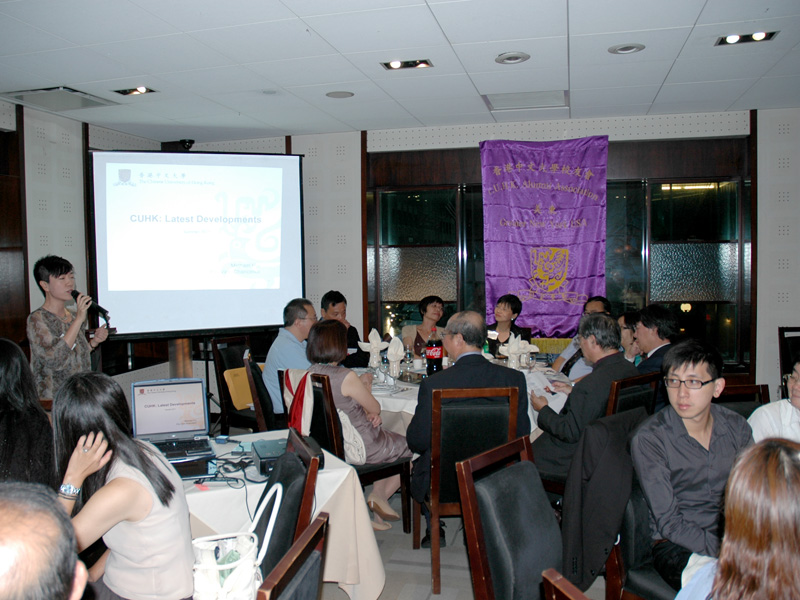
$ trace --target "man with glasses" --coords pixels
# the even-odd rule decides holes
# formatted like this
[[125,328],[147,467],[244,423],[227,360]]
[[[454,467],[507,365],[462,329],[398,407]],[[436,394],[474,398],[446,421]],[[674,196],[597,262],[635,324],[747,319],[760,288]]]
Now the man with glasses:
[[661,576],[677,591],[681,586],[681,574],[693,552],[714,557],[718,555],[722,533],[722,505],[725,486],[736,455],[753,441],[751,429],[743,417],[711,401],[724,390],[725,381],[722,377],[722,360],[718,350],[694,339],[671,346],[661,365],[670,405],[643,422],[632,441],[631,450],[634,467],[649,507],[654,566]]
[[277,336],[269,350],[263,372],[263,379],[270,396],[275,414],[284,414],[285,410],[280,390],[277,374],[278,370],[294,369],[306,369],[311,365],[306,356],[306,342],[310,329],[317,319],[315,310],[311,302],[304,298],[297,298],[290,301],[284,309],[283,314],[284,327],[280,329]]
[[[593,371],[592,367],[584,358],[583,352],[579,343],[578,336],[575,336],[570,343],[553,363],[553,370],[564,373],[575,383]],[[584,305],[583,315],[594,314],[611,314],[611,305],[608,299],[602,296],[593,296],[588,299]]]
[[790,397],[758,407],[750,416],[748,422],[752,429],[755,442],[772,437],[780,437],[800,443],[800,355],[794,361],[792,373],[787,377],[787,389]]
[[[519,387],[517,418],[517,437],[530,435],[531,427],[527,409],[527,386],[525,376],[519,371],[491,363],[482,356],[481,349],[487,336],[487,328],[484,318],[478,313],[471,310],[453,314],[442,333],[443,345],[454,364],[449,368],[435,373],[422,381],[418,395],[418,403],[414,415],[407,429],[406,436],[409,448],[421,456],[415,461],[411,478],[411,496],[423,505],[430,487],[430,462],[432,407],[432,394],[434,389],[501,387]],[[426,534],[421,547],[430,547],[430,522]],[[443,399],[443,403],[465,401],[458,399]],[[442,529],[440,537],[443,547],[445,535]],[[426,511],[426,521],[431,518]]]

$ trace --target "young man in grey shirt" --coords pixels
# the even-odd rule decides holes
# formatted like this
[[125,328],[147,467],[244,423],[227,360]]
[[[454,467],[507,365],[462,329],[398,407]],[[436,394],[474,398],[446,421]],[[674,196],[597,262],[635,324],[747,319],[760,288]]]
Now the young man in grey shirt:
[[751,428],[742,416],[711,402],[724,390],[725,380],[721,377],[722,360],[718,350],[693,339],[671,346],[661,365],[670,405],[644,422],[633,439],[631,449],[635,470],[649,506],[654,566],[664,579],[677,591],[681,586],[681,574],[693,552],[714,557],[718,555],[722,533],[721,510],[725,486],[736,455],[753,441]]

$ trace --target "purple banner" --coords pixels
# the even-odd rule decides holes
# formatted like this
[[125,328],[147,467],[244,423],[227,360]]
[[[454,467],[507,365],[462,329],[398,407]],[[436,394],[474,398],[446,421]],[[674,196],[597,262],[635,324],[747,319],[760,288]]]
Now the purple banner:
[[499,140],[485,141],[480,144],[482,170],[487,322],[492,322],[495,303],[500,296],[511,293],[519,297],[524,306],[516,324],[531,328],[534,337],[566,337],[575,335],[585,300],[594,295],[605,295],[606,183],[608,136],[594,136],[579,139],[548,142],[530,142]]

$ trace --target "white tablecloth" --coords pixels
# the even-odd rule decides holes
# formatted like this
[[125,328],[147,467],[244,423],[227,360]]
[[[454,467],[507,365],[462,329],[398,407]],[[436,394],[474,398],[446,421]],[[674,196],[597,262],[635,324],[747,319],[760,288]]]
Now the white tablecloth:
[[[327,549],[323,575],[324,581],[335,582],[354,600],[376,600],[382,592],[385,582],[385,573],[361,487],[355,469],[325,451],[325,468],[319,471],[315,493],[314,516],[323,511],[330,515],[327,537]],[[265,484],[248,483],[245,487],[234,489],[223,483],[210,483],[203,487],[187,482],[185,486],[190,513],[193,537],[240,531],[248,527]],[[287,437],[287,430],[257,434],[235,435],[235,439],[247,442],[254,440]],[[237,445],[232,443],[220,446],[212,442],[218,455],[231,451]]]

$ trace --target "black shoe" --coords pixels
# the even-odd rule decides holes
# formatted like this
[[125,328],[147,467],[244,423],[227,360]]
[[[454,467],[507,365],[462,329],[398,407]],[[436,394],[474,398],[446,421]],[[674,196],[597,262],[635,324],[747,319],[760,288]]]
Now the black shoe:
[[[431,539],[430,530],[428,529],[425,536],[421,542],[421,548],[431,548]],[[446,538],[445,533],[444,526],[443,523],[440,527],[440,548],[446,547]]]

